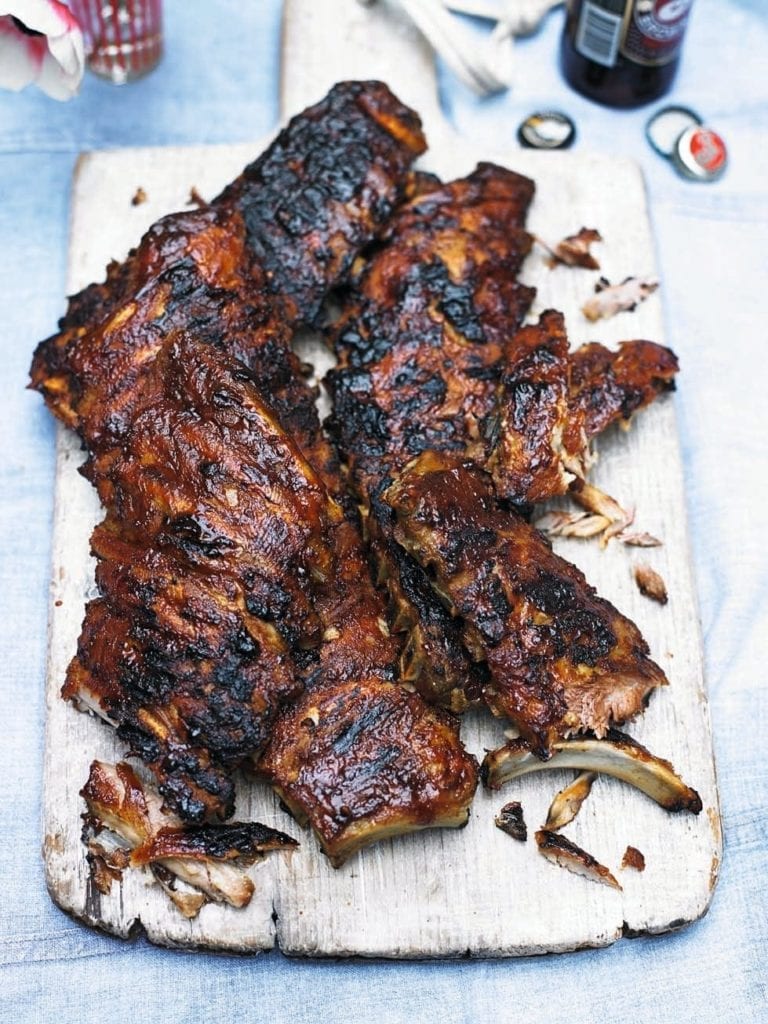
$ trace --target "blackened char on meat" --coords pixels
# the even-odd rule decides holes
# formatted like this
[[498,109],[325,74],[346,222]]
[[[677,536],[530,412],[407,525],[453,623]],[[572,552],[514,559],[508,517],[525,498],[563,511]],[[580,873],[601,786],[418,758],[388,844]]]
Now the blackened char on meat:
[[577,568],[555,554],[542,534],[512,512],[499,509],[491,478],[473,461],[451,454],[426,453],[412,462],[384,496],[397,515],[396,539],[431,573],[437,593],[463,624],[464,640],[476,658],[486,661],[491,676],[482,693],[492,710],[510,720],[533,751],[546,758],[553,742],[569,735],[589,731],[599,736],[641,711],[653,689],[667,682],[662,670],[649,658],[648,647],[636,626],[598,595]]
[[[37,347],[31,379],[57,417],[78,431],[90,454],[86,469],[109,513],[93,535],[101,596],[89,606],[78,652],[69,670],[64,694],[115,722],[133,749],[153,767],[166,800],[188,821],[228,816],[232,811],[231,767],[263,746],[277,709],[300,690],[302,661],[322,643],[329,610],[315,607],[311,584],[333,574],[334,538],[340,532],[349,548],[349,520],[335,499],[342,490],[333,452],[320,431],[313,398],[288,343],[296,326],[312,320],[326,292],[340,281],[360,247],[372,239],[405,191],[409,165],[425,146],[416,117],[379,83],[342,83],[317,105],[293,120],[264,154],[207,208],[170,215],[155,223],[124,263],[110,265],[105,283],[91,285],[72,299],[58,333]],[[365,571],[358,588],[362,599],[380,605]],[[314,218],[288,215],[312,207]]]
[[534,293],[516,279],[532,240],[522,227],[535,188],[530,180],[498,166],[482,163],[470,176],[444,185],[422,180],[414,198],[395,213],[381,242],[358,263],[331,338],[340,363],[326,378],[334,409],[329,425],[365,513],[378,579],[389,588],[395,630],[407,634],[400,674],[429,699],[460,710],[477,697],[483,679],[462,645],[460,630],[438,603],[420,567],[392,541],[392,514],[379,495],[408,461],[425,450],[464,451],[493,408],[504,341],[518,329]]

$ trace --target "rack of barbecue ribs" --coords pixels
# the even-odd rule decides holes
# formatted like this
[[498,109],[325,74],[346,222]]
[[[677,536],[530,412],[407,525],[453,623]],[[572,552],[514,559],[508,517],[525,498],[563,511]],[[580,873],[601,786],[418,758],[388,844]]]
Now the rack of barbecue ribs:
[[[427,698],[459,710],[479,698],[516,725],[533,750],[546,758],[553,740],[584,731],[600,734],[637,714],[654,688],[667,682],[636,627],[595,594],[575,567],[554,555],[545,538],[514,512],[496,507],[497,496],[513,508],[565,492],[576,478],[584,487],[589,439],[617,419],[626,418],[671,385],[677,365],[671,352],[649,342],[626,342],[617,355],[595,344],[570,355],[561,313],[545,311],[538,324],[519,328],[533,293],[514,279],[530,240],[521,227],[533,187],[504,169],[485,165],[467,179],[423,193],[398,212],[383,241],[355,277],[340,321],[331,334],[342,364],[327,377],[335,410],[330,425],[354,487],[367,508],[367,525],[380,577],[386,580],[395,609],[395,626],[409,631],[402,672]],[[458,559],[462,549],[468,560],[457,569],[467,594],[453,595],[432,551],[417,543],[415,510],[434,500],[432,528]],[[460,460],[467,507],[457,501],[439,518],[452,476],[438,471],[442,461]],[[527,587],[540,571],[553,586],[542,584],[542,609],[516,588],[520,572]],[[498,519],[474,530],[472,495]],[[510,217],[501,241],[495,236],[505,209]],[[476,532],[487,540],[486,547],[473,550],[469,545]],[[528,614],[542,622],[529,638]]]
[[481,164],[470,176],[444,185],[424,178],[414,197],[395,213],[380,243],[355,265],[340,317],[330,335],[340,363],[325,378],[334,408],[329,426],[348,471],[350,483],[363,506],[378,578],[386,584],[393,609],[393,629],[408,636],[401,659],[401,678],[417,687],[426,698],[459,711],[478,698],[484,673],[468,656],[458,626],[436,598],[421,568],[391,539],[392,512],[381,501],[380,494],[409,460],[424,450],[463,450],[479,437],[480,426],[493,410],[504,343],[519,328],[533,297],[533,290],[517,281],[517,274],[533,242],[522,226],[535,189],[531,180],[493,164]]
[[355,267],[340,318],[330,333],[340,364],[326,376],[334,411],[329,423],[353,487],[363,505],[378,578],[386,584],[393,609],[393,629],[407,634],[401,661],[401,678],[415,686],[427,699],[461,712],[487,691],[486,662],[469,657],[458,620],[438,600],[421,566],[392,538],[393,514],[380,495],[409,461],[424,451],[464,452],[489,468],[499,495],[514,505],[525,506],[570,491],[592,510],[622,509],[586,481],[590,439],[619,419],[626,419],[672,385],[678,363],[670,350],[646,341],[625,342],[616,354],[595,343],[570,354],[562,314],[549,310],[533,325],[519,327],[534,295],[516,276],[532,242],[523,225],[534,190],[532,181],[496,165],[482,164],[467,178],[445,185],[424,179],[415,196],[397,211],[380,242]]
[[[289,345],[294,329],[314,319],[325,295],[345,275],[359,250],[373,239],[409,186],[409,165],[425,146],[417,117],[379,83],[341,83],[320,103],[294,119],[264,154],[206,208],[162,218],[121,265],[111,264],[104,284],[92,285],[71,300],[59,332],[36,349],[31,380],[56,416],[79,433],[90,456],[82,471],[95,485],[108,513],[93,535],[99,597],[87,606],[84,628],[62,692],[66,698],[105,717],[154,774],[167,809],[183,821],[196,823],[227,818],[233,811],[233,769],[258,760],[284,708],[318,705],[319,741],[283,742],[264,770],[293,807],[313,824],[335,860],[378,836],[436,824],[463,824],[477,780],[477,765],[460,744],[456,722],[392,682],[398,651],[387,627],[383,602],[374,589],[332,449],[321,433],[311,390]],[[328,821],[324,787],[342,787],[345,798]],[[351,726],[333,708],[334,697],[360,713]],[[397,723],[420,736],[412,748]]]

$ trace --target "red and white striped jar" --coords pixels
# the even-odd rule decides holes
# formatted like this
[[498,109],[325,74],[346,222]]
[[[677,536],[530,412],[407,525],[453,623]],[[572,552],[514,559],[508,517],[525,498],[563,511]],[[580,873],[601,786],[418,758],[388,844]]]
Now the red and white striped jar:
[[85,40],[88,68],[96,74],[117,84],[122,84],[141,77],[149,72],[159,63],[163,51],[162,28],[162,0],[70,0],[70,5],[81,26]]

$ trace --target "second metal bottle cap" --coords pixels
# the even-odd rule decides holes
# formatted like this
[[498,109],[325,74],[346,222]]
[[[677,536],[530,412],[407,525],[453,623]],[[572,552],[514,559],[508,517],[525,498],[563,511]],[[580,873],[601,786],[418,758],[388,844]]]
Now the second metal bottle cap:
[[656,111],[647,122],[645,130],[647,139],[654,150],[660,155],[671,159],[674,153],[677,142],[684,131],[690,127],[703,124],[702,118],[694,111],[689,108],[677,105],[663,107]]
[[727,151],[723,139],[711,129],[698,125],[693,125],[684,131],[677,140],[672,157],[673,164],[679,172],[690,179],[702,181],[714,181],[722,175],[727,165]]

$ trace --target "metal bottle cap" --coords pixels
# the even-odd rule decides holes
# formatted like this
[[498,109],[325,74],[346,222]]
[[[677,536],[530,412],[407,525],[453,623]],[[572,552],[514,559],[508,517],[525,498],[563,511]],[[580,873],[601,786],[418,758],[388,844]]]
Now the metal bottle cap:
[[660,155],[671,159],[675,151],[676,144],[682,133],[690,127],[703,124],[702,118],[695,112],[689,108],[676,105],[664,107],[654,113],[646,123],[645,134],[652,148]]
[[672,159],[675,168],[683,175],[693,180],[704,181],[712,181],[720,177],[725,170],[727,163],[727,151],[723,139],[711,129],[698,125],[693,125],[684,131],[677,140]]
[[542,111],[533,113],[520,124],[517,133],[518,140],[524,147],[542,149],[560,149],[567,148],[573,143],[576,133],[574,122],[564,113],[556,111]]

